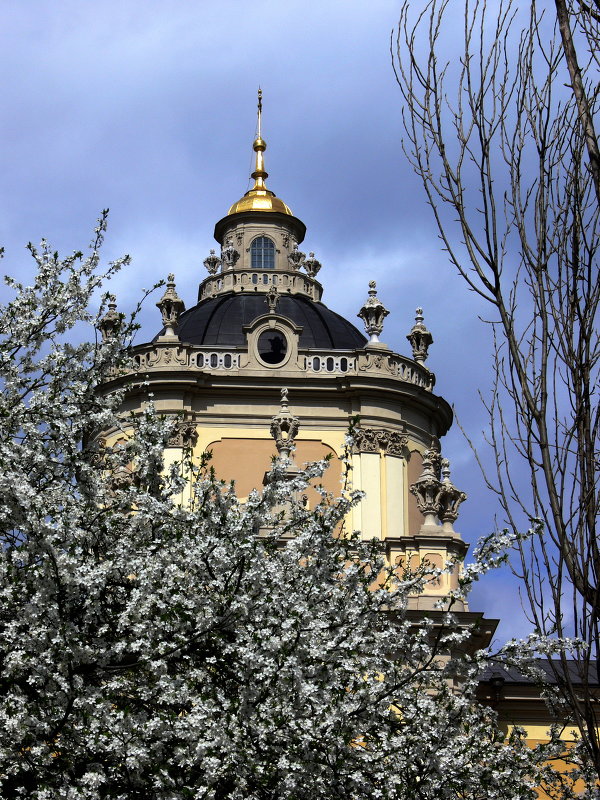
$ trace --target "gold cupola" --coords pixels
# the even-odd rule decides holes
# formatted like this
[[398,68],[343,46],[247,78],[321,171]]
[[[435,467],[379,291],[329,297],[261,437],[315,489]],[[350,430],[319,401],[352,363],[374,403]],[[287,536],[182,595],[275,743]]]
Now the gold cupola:
[[228,216],[233,214],[250,211],[267,212],[274,212],[293,216],[291,209],[266,186],[265,181],[268,175],[264,167],[264,152],[266,148],[266,143],[261,135],[262,95],[262,91],[259,87],[258,94],[258,109],[257,114],[258,118],[257,135],[253,143],[253,148],[256,154],[255,159],[255,168],[251,175],[255,182],[253,187],[245,193],[243,197],[231,206],[228,212]]

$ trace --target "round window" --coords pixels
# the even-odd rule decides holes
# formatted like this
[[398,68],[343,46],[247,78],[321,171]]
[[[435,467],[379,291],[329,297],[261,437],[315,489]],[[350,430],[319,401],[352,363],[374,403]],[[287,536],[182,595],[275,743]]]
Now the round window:
[[282,362],[286,357],[288,346],[286,337],[282,332],[276,329],[269,329],[260,334],[257,344],[258,354],[261,360],[266,363],[274,365]]

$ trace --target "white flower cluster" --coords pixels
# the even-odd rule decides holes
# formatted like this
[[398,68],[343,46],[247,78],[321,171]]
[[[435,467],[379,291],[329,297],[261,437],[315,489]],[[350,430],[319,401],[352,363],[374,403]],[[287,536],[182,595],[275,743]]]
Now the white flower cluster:
[[[327,497],[311,512],[293,500],[326,465],[312,465],[291,482],[277,465],[268,484],[242,505],[231,488],[218,483],[206,465],[185,464],[194,481],[193,500],[184,508],[175,501],[182,487],[181,469],[163,470],[163,448],[175,425],[149,409],[142,417],[129,420],[126,443],[103,451],[97,434],[119,426],[119,394],[107,396],[97,389],[124,359],[129,323],[103,342],[69,344],[75,325],[93,321],[86,310],[100,280],[96,274],[103,219],[89,259],[77,255],[62,262],[45,246],[34,254],[40,273],[32,288],[10,283],[17,296],[0,310],[0,462],[2,473],[0,498],[0,797],[34,800],[154,800],[211,800],[421,798],[534,799],[541,755],[516,734],[506,743],[491,710],[479,707],[472,698],[482,660],[448,661],[444,653],[457,650],[468,635],[449,614],[440,626],[428,621],[418,630],[404,612],[415,582],[386,569],[377,545],[334,533],[355,499]],[[282,547],[281,534],[291,531],[295,535]]]

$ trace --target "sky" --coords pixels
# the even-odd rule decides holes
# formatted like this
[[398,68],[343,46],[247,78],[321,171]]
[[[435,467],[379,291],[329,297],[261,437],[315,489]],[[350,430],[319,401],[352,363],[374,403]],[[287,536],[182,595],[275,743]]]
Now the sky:
[[[174,271],[178,292],[188,307],[194,304],[216,223],[249,187],[258,85],[263,89],[263,129],[268,185],[308,227],[302,250],[313,251],[324,266],[320,274],[326,304],[353,321],[367,294],[368,280],[376,279],[379,296],[390,312],[381,338],[394,350],[408,355],[407,335],[419,305],[434,339],[427,365],[437,374],[436,392],[454,405],[459,420],[485,459],[484,431],[487,419],[478,394],[489,388],[492,364],[489,328],[479,318],[490,313],[447,262],[421,188],[402,152],[402,105],[391,64],[390,35],[400,13],[398,0],[253,0],[102,0],[3,1],[0,34],[2,113],[0,117],[0,242],[6,248],[2,271],[26,281],[32,266],[24,245],[46,238],[63,254],[86,247],[101,209],[110,208],[109,229],[104,250],[107,260],[129,253],[133,262],[112,281],[120,311],[132,309],[144,289]],[[456,425],[443,442],[444,455],[451,459],[453,482],[470,495],[455,526],[471,544],[496,526],[494,498],[486,491],[472,452]],[[485,578],[472,593],[471,609],[502,620],[497,639],[525,635],[530,628],[520,613],[517,587],[506,569]],[[143,313],[139,342],[152,338],[161,324],[152,299]]]

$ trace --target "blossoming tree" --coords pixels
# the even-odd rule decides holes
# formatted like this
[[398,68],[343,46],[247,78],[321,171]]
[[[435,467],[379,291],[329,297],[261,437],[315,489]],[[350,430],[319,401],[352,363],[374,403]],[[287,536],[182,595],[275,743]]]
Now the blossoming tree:
[[[125,360],[132,326],[112,311],[111,336],[77,344],[83,326],[99,322],[87,310],[102,281],[125,262],[117,262],[99,276],[99,250],[107,220],[102,218],[88,258],[79,253],[62,261],[46,246],[31,250],[39,271],[32,287],[8,281],[14,297],[0,308],[0,536],[0,797],[41,799],[291,798],[534,798],[533,785],[554,779],[543,762],[553,749],[530,750],[517,730],[507,742],[490,709],[477,707],[472,694],[486,655],[462,656],[469,634],[447,613],[441,625],[425,620],[418,629],[405,613],[408,595],[433,575],[402,573],[387,569],[377,546],[339,529],[355,497],[343,491],[338,499],[327,496],[310,512],[294,499],[326,466],[317,463],[290,477],[285,461],[275,461],[268,485],[240,504],[232,487],[217,482],[207,463],[163,466],[163,449],[177,421],[161,418],[150,406],[141,418],[124,420],[119,416],[120,394],[106,396],[97,389]],[[125,444],[111,450],[101,446],[101,431],[126,424]],[[193,499],[181,505],[182,473],[194,480]]]

